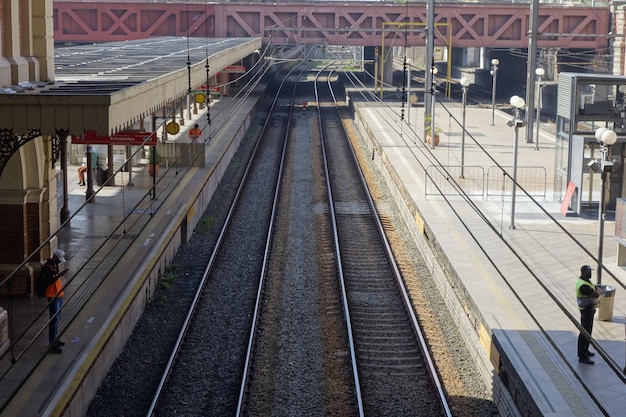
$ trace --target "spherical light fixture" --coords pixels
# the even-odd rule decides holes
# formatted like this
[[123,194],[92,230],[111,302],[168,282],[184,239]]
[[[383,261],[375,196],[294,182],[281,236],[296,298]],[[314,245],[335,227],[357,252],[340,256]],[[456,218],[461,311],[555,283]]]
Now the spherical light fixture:
[[595,137],[598,142],[602,142],[602,136],[604,132],[608,130],[608,129],[604,127],[599,127],[595,132]]
[[515,95],[510,98],[510,104],[517,109],[523,108],[525,104],[525,100],[522,97]]
[[545,75],[545,70],[543,68],[539,67],[540,68],[536,68],[535,73],[537,76],[541,77]]
[[466,88],[470,86],[471,82],[468,78],[462,77],[459,82],[462,87]]
[[602,133],[601,138],[601,142],[606,145],[610,146],[616,143],[617,139],[617,135],[616,132],[610,129],[607,129]]
[[499,61],[497,58],[493,58],[491,61],[492,66],[490,72],[492,79],[492,97],[491,126],[495,126],[495,112],[496,90],[496,84],[497,76]]

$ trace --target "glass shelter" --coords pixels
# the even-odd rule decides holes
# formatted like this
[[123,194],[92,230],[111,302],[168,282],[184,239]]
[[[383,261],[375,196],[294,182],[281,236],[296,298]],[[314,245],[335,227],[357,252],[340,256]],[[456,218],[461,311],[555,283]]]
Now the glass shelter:
[[594,159],[603,157],[601,153],[601,144],[596,140],[595,131],[602,127],[614,130],[617,134],[617,142],[609,148],[607,159],[615,162],[615,169],[611,172],[606,191],[606,208],[614,211],[616,199],[624,195],[623,169],[626,138],[626,76],[576,73],[559,73],[556,130],[554,188],[554,201],[569,200],[568,208],[579,215],[588,210],[597,210],[601,193],[601,174],[595,172],[590,166]]

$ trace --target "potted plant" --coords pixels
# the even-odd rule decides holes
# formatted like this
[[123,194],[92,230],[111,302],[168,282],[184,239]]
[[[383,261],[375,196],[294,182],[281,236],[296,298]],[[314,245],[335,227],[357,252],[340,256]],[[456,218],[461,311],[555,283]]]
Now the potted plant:
[[147,154],[148,162],[148,172],[150,176],[154,176],[159,174],[160,168],[160,163],[164,161],[164,157],[161,156],[157,151],[156,146],[150,146]]
[[[432,125],[432,115],[427,115],[424,120],[425,126],[426,142],[430,144],[431,142],[434,146],[438,146],[440,137],[441,129],[438,124]],[[433,126],[434,128],[434,133],[433,130]]]

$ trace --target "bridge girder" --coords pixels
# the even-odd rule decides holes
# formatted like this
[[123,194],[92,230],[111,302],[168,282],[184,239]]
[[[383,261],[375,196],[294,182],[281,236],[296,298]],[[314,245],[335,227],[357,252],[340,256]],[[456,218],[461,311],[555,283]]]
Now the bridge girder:
[[[262,37],[264,43],[286,43],[364,46],[390,45],[425,46],[427,34],[416,26],[426,23],[426,3],[395,4],[387,3],[344,3],[338,4],[294,3],[236,3],[204,4],[76,2],[58,2],[54,3],[54,37],[57,42],[95,42],[139,39],[156,36],[227,37]],[[435,11],[435,43],[439,46],[447,45],[451,37],[452,47],[527,48],[528,44],[528,32],[530,13],[528,5],[495,3],[487,4],[437,4]],[[608,7],[575,7],[569,6],[543,6],[539,9],[538,48],[553,48],[599,49],[608,46],[607,36],[611,30]],[[384,26],[391,23],[398,24],[398,29],[380,33]]]

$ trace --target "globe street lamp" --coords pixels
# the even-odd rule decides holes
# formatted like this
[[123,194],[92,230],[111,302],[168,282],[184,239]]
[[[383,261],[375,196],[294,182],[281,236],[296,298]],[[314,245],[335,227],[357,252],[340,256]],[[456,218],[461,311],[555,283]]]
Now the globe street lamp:
[[601,157],[600,162],[594,159],[589,162],[589,165],[592,170],[600,173],[601,177],[601,189],[598,213],[598,256],[597,279],[597,285],[601,285],[603,252],[604,223],[605,217],[605,205],[606,181],[609,177],[613,169],[614,163],[608,160],[608,147],[616,143],[617,139],[617,134],[612,130],[603,127],[596,130],[595,135],[596,140],[600,143]]
[[498,72],[499,59],[495,58],[491,60],[491,62],[492,67],[490,73],[491,74],[493,79],[492,84],[492,117],[491,126],[495,126],[494,120],[495,110],[496,88],[497,70]]
[[464,77],[460,79],[460,84],[462,88],[463,93],[462,98],[462,134],[461,163],[461,178],[464,178],[464,159],[465,137],[466,110],[467,90],[471,83],[469,79]]
[[538,91],[537,100],[537,110],[536,129],[536,133],[535,150],[538,150],[539,144],[540,118],[540,113],[542,101],[542,83],[541,85],[542,78],[545,74],[545,70],[539,66],[535,71],[537,78]]
[[515,117],[506,124],[515,128],[514,145],[513,155],[514,157],[513,161],[512,188],[512,196],[511,219],[510,229],[515,229],[515,208],[516,196],[517,164],[518,150],[519,132],[519,128],[525,126],[525,121],[519,118],[521,108],[525,107],[525,101],[521,96],[513,95],[510,100],[510,104],[515,108]]

